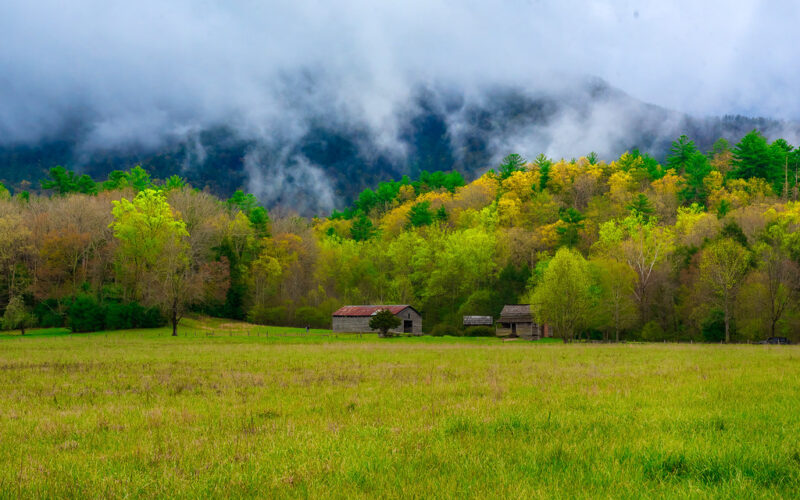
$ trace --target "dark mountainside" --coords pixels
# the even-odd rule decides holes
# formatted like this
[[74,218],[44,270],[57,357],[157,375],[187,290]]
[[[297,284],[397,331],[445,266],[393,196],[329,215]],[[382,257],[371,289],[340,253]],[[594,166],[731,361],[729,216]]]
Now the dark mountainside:
[[74,125],[36,144],[4,144],[0,138],[0,180],[12,187],[36,189],[49,168],[59,164],[102,179],[111,171],[140,164],[158,179],[179,173],[193,184],[225,197],[240,188],[256,193],[266,206],[297,210],[306,215],[324,213],[347,204],[363,189],[406,174],[414,178],[422,171],[457,170],[470,179],[486,170],[508,152],[519,152],[531,158],[542,151],[553,156],[579,156],[593,150],[606,159],[636,147],[663,160],[673,139],[684,133],[692,138],[701,150],[708,150],[720,136],[734,142],[756,127],[770,137],[799,135],[800,124],[737,116],[698,118],[643,103],[597,79],[557,91],[532,93],[515,87],[494,87],[473,94],[457,88],[419,87],[407,107],[397,110],[393,144],[387,146],[363,120],[308,108],[301,111],[306,127],[299,140],[265,143],[225,125],[166,138],[158,149],[139,146],[109,150],[91,150],[84,145],[89,120],[74,119]]

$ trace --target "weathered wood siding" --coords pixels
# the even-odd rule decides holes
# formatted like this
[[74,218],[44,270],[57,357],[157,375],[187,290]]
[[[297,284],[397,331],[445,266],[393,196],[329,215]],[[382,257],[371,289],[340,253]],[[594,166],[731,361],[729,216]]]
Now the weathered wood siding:
[[[372,330],[369,326],[369,322],[372,316],[333,316],[332,321],[332,329],[334,332],[349,333],[377,333],[379,330]],[[416,311],[410,308],[407,308],[395,315],[402,321],[412,320],[412,335],[422,335],[422,318]],[[402,322],[400,326],[389,331],[398,334],[403,334],[405,329]]]
[[525,322],[515,322],[516,326],[516,334],[514,334],[510,323],[504,323],[496,322],[496,335],[500,337],[514,337],[514,336],[530,340],[536,340],[545,337],[552,337],[552,331],[545,325],[538,325],[537,323]]
[[504,323],[496,322],[496,335],[503,337],[510,337],[514,336],[522,338],[538,338],[539,332],[536,324],[529,322],[513,322],[516,326],[516,334],[511,326],[511,323]]

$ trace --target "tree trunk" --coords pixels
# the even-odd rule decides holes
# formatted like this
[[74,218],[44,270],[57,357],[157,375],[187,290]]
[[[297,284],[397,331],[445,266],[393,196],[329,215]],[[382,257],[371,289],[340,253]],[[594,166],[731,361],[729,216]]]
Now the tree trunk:
[[726,304],[724,313],[725,331],[725,344],[730,343],[730,339],[729,322],[730,324],[729,315],[729,308],[727,304]]
[[176,296],[173,300],[171,321],[172,323],[172,336],[177,336],[178,316],[178,300]]
[[21,335],[24,336],[25,334],[25,327],[23,326],[22,325],[20,329],[21,331]]

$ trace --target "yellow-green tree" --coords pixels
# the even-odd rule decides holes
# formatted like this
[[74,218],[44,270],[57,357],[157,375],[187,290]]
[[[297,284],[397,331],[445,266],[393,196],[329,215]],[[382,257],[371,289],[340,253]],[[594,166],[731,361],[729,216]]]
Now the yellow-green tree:
[[20,329],[21,335],[25,336],[25,330],[30,327],[36,325],[36,317],[28,311],[23,299],[20,295],[13,296],[7,306],[3,316],[0,320],[0,325],[5,330],[9,330]]
[[586,326],[590,319],[592,302],[590,290],[591,286],[591,279],[587,263],[579,252],[566,248],[560,248],[548,263],[540,281],[534,290],[532,297],[532,307],[540,321],[553,327],[554,334],[568,342],[574,339],[576,333]]
[[625,263],[609,258],[597,258],[590,261],[590,265],[597,290],[595,309],[595,325],[606,331],[613,331],[615,341],[619,342],[620,331],[635,324],[637,317],[637,311],[634,296],[634,288],[637,277],[635,272]]
[[610,221],[601,225],[598,247],[604,254],[626,262],[631,269],[635,272],[637,277],[634,289],[634,296],[639,306],[643,321],[646,322],[646,308],[648,296],[653,279],[655,268],[674,250],[674,231],[669,227],[659,226],[654,218],[645,221],[641,215],[631,215],[620,222]]
[[750,253],[746,249],[728,237],[710,244],[704,251],[700,264],[700,279],[709,287],[711,299],[724,312],[725,332],[725,342],[730,343],[730,321],[733,311],[733,307],[739,287],[746,275],[750,264]]
[[170,318],[173,329],[173,335],[177,335],[177,326],[182,316],[185,306],[195,298],[193,291],[199,288],[195,282],[188,256],[189,247],[185,239],[189,236],[183,221],[176,217],[162,192],[150,188],[139,192],[132,201],[124,198],[115,202],[112,211],[114,218],[111,226],[120,244],[117,250],[117,268],[132,298],[148,304],[158,305]]

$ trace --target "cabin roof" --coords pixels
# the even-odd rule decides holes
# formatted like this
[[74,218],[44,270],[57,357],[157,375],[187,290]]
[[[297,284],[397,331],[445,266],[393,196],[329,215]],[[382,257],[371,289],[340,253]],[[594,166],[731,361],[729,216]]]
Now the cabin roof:
[[515,304],[513,305],[506,305],[501,312],[500,319],[501,322],[533,322],[533,317],[530,306],[529,304]]
[[483,316],[469,315],[467,316],[463,316],[463,325],[470,326],[482,326],[486,325],[491,326],[493,323],[493,316]]
[[397,315],[405,309],[410,308],[417,312],[414,308],[409,305],[349,305],[342,307],[333,313],[333,316],[354,317],[367,317],[375,315],[379,310],[388,310],[393,314]]

